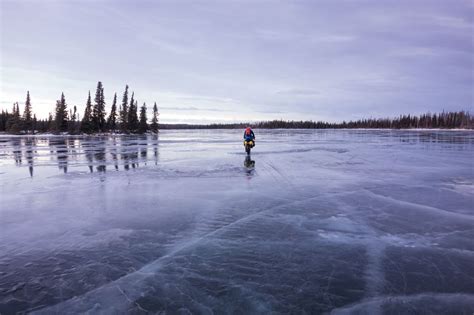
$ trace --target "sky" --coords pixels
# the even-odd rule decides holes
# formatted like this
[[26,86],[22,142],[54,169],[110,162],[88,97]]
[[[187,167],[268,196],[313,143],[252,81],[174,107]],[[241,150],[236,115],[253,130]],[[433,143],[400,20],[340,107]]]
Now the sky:
[[22,111],[26,96],[26,91],[30,91],[33,109],[39,118],[44,118],[54,110],[55,103],[63,91],[69,107],[76,106],[82,116],[89,90],[93,95],[98,81],[103,82],[108,110],[115,92],[121,100],[125,85],[129,85],[140,105],[146,102],[150,114],[154,101],[158,105],[161,123],[200,123],[254,121],[277,119],[338,121],[374,117],[392,117],[407,113],[416,114],[446,110],[472,110],[474,97],[474,1],[457,0],[449,1],[366,0],[354,1],[243,1],[180,1],[4,0],[0,0],[0,108],[10,110],[14,101],[19,103]]

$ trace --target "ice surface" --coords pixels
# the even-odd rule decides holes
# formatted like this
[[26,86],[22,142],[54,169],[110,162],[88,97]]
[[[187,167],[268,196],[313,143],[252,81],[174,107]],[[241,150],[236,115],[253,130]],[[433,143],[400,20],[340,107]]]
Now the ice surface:
[[465,131],[303,130],[256,130],[257,142],[250,159],[245,157],[240,130],[162,131],[159,136],[80,137],[76,136],[0,136],[0,314],[28,311],[41,314],[116,313],[295,313],[459,313],[472,314],[474,310],[474,132]]

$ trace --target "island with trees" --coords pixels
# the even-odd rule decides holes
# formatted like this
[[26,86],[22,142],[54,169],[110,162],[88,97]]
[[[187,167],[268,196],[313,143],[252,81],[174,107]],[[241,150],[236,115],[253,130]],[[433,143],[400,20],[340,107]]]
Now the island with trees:
[[3,110],[0,114],[0,132],[5,132],[13,134],[55,133],[60,134],[90,134],[113,133],[127,133],[142,134],[148,132],[152,132],[157,133],[159,128],[158,124],[159,114],[156,102],[153,107],[153,116],[150,123],[148,122],[146,102],[139,109],[138,102],[134,97],[134,92],[129,98],[129,89],[128,84],[125,88],[121,102],[117,109],[117,94],[115,92],[109,114],[107,115],[105,107],[106,103],[105,101],[103,84],[99,81],[97,85],[94,101],[92,102],[91,94],[89,91],[83,116],[79,119],[76,105],[69,109],[63,92],[61,94],[60,99],[56,101],[56,106],[54,112],[49,114],[48,119],[37,119],[32,110],[32,104],[29,91],[27,93],[23,113],[20,112],[20,107],[18,102],[14,103],[11,113]]

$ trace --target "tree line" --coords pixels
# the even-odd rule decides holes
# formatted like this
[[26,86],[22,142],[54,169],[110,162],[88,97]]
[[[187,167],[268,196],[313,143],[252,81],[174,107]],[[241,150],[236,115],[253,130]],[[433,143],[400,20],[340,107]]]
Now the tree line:
[[252,128],[275,129],[340,129],[349,128],[353,129],[362,128],[403,129],[422,128],[431,128],[452,129],[456,128],[465,129],[474,129],[474,117],[467,111],[446,112],[440,113],[428,113],[417,116],[415,115],[401,115],[395,118],[365,119],[339,123],[332,123],[321,121],[291,121],[277,120],[252,123],[218,124],[199,125],[187,124],[161,124],[160,129],[227,129],[244,128],[250,125]]
[[76,106],[68,109],[68,105],[66,101],[64,93],[62,93],[60,99],[56,101],[56,105],[54,113],[49,113],[48,119],[37,119],[32,110],[32,105],[29,90],[27,93],[23,113],[21,114],[18,102],[14,103],[11,112],[2,110],[0,114],[0,131],[17,134],[24,133],[46,132],[75,134],[84,133],[88,134],[110,132],[134,133],[141,134],[148,132],[146,131],[158,132],[159,128],[159,114],[156,102],[153,107],[153,115],[150,123],[148,123],[146,102],[138,109],[138,101],[134,99],[134,92],[129,96],[129,88],[126,84],[121,103],[117,106],[117,93],[115,93],[108,117],[105,108],[106,106],[103,83],[99,81],[97,85],[94,102],[92,102],[90,90],[87,98],[86,105],[82,119],[79,119]]
[[423,129],[430,128],[453,129],[457,128],[462,129],[474,129],[474,117],[470,113],[465,111],[449,112],[444,111],[441,113],[428,113],[420,115],[401,115],[395,118],[380,118],[360,119],[360,120],[338,123],[331,123],[320,121],[316,122],[312,121],[288,121],[278,120],[256,123],[254,127],[263,128],[281,128],[324,129],[341,129],[346,128],[355,129],[359,128],[401,129]]
[[76,105],[69,109],[64,94],[57,100],[54,115],[50,113],[48,119],[38,120],[32,110],[32,106],[29,92],[27,92],[23,113],[21,115],[18,101],[14,104],[11,112],[1,110],[0,116],[0,132],[19,133],[50,132],[58,133],[67,132],[71,134],[115,132],[144,134],[148,131],[156,132],[160,129],[224,129],[243,128],[249,125],[254,128],[263,128],[274,129],[278,128],[293,129],[323,129],[364,128],[407,129],[413,128],[474,129],[474,118],[468,111],[460,111],[436,113],[428,113],[420,115],[401,115],[395,118],[372,118],[346,122],[332,123],[321,121],[291,121],[277,120],[252,123],[218,124],[199,125],[191,124],[158,124],[159,112],[155,101],[153,108],[153,116],[149,125],[147,115],[147,108],[145,103],[139,108],[133,91],[129,99],[129,88],[126,84],[121,103],[117,106],[117,92],[114,95],[110,111],[107,117],[105,106],[104,87],[99,80],[93,103],[90,91],[89,92],[83,117],[79,120]]

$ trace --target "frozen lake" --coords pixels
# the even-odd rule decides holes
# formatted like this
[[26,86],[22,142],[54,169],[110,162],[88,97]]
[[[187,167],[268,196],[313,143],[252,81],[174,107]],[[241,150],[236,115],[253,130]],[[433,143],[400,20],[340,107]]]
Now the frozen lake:
[[0,136],[0,314],[9,314],[21,311],[34,311],[40,314],[97,313],[110,314],[151,312],[216,314],[289,313],[335,313],[474,314],[474,131],[354,131],[256,130],[257,144],[247,162],[241,140],[242,130],[189,131],[164,131],[157,136],[80,137],[42,136],[32,137]]

